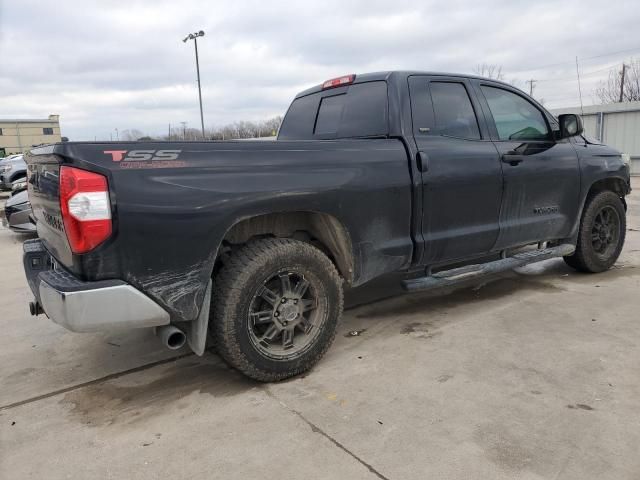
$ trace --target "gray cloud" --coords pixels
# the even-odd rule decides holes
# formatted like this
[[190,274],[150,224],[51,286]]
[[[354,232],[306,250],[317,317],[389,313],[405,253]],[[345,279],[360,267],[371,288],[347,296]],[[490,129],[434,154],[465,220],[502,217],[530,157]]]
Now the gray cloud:
[[[635,53],[640,55],[640,41],[635,44],[632,35],[640,16],[632,1],[617,1],[614,8],[596,0],[578,1],[438,1],[370,0],[306,2],[216,1],[66,1],[4,0],[0,7],[0,116],[45,116],[50,113],[60,113],[64,134],[74,139],[108,138],[113,129],[136,128],[151,134],[166,132],[167,124],[185,121],[196,127],[198,118],[193,46],[179,41],[187,32],[202,29],[208,33],[199,41],[206,125],[219,125],[240,119],[260,119],[283,113],[294,93],[329,78],[346,73],[393,69],[470,72],[481,62],[501,64],[508,80],[516,80],[522,87],[528,78],[539,80],[534,94],[552,107],[578,104],[574,57],[580,56],[585,104],[592,101],[591,92],[599,80],[606,77],[608,69]],[[592,59],[586,58],[636,48],[631,52]]]

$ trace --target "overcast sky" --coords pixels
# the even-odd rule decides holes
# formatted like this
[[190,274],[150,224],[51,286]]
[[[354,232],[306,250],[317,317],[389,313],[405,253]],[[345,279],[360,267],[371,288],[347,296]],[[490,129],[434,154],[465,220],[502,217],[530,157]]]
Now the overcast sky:
[[108,139],[115,129],[138,129],[150,135],[166,133],[169,123],[176,125],[183,121],[196,128],[199,122],[193,41],[185,44],[180,40],[189,32],[202,29],[207,33],[199,42],[205,126],[218,126],[238,120],[258,120],[284,113],[293,95],[303,89],[342,74],[395,69],[472,72],[479,63],[501,64],[507,81],[515,80],[521,88],[527,89],[526,79],[538,79],[534,94],[550,108],[579,105],[575,59],[579,56],[584,104],[594,103],[593,89],[609,70],[634,56],[640,57],[640,37],[636,34],[640,20],[640,12],[635,1],[490,0],[474,1],[333,0],[288,2],[273,1],[105,0],[0,0],[0,117],[44,117],[53,113],[60,114],[63,134],[74,140]]

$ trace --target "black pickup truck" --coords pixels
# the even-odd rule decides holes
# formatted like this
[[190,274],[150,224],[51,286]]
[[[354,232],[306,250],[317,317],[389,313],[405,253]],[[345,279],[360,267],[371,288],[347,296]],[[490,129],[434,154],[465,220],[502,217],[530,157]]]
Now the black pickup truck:
[[33,314],[43,313],[71,331],[83,332],[153,326],[169,348],[180,348],[186,341],[196,353],[203,354],[208,336],[224,360],[248,376],[265,381],[282,379],[310,369],[330,347],[343,309],[343,290],[391,273],[405,273],[403,285],[407,291],[435,288],[554,257],[563,257],[570,266],[584,272],[600,272],[612,266],[622,250],[626,228],[626,196],[630,191],[629,169],[617,151],[583,137],[581,119],[573,114],[555,117],[517,88],[497,81],[460,75],[397,71],[338,77],[295,96],[275,141],[62,143],[34,149],[28,156],[28,188],[39,239],[24,243],[24,268],[35,299],[30,305]]

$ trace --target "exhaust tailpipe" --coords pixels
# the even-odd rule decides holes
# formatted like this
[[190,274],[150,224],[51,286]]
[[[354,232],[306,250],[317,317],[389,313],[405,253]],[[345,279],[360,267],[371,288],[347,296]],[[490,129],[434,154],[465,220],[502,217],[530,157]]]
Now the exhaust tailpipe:
[[179,349],[185,345],[186,341],[186,335],[183,331],[172,325],[168,325],[157,328],[156,333],[159,337],[164,346],[171,350],[175,350]]

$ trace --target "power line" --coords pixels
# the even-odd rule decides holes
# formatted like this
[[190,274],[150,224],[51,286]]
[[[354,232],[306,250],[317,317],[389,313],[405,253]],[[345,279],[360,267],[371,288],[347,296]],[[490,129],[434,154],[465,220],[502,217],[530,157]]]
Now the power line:
[[636,47],[636,48],[625,50],[614,52],[607,53],[590,57],[583,58],[582,60],[587,60],[609,56],[625,53],[634,52],[640,51],[640,47]]
[[[606,67],[591,71],[587,72],[582,72],[581,75],[582,78],[586,77],[606,71],[611,71],[621,63],[619,62],[614,63],[616,64],[612,64]],[[576,78],[572,76],[568,76],[566,77],[556,77],[546,78],[542,80],[536,80],[539,82],[549,82],[571,80],[572,82]]]
[[[636,47],[634,48],[606,53],[588,57],[580,58],[578,59],[582,62],[589,60],[611,56],[625,53],[636,52],[640,52],[640,47]],[[539,66],[529,67],[524,69],[520,69],[512,72],[513,73],[531,71],[544,69],[556,66],[568,65],[574,63],[573,61],[564,61],[561,62]]]

